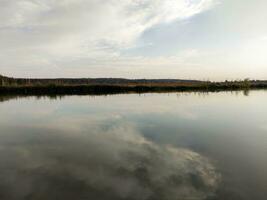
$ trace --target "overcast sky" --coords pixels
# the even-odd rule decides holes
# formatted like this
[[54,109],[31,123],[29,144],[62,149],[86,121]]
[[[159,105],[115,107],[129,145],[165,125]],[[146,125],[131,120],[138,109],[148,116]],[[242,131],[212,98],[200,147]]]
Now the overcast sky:
[[267,79],[267,0],[261,0],[0,0],[0,74],[18,77],[114,77],[137,78],[162,78],[205,79],[215,80],[247,78]]

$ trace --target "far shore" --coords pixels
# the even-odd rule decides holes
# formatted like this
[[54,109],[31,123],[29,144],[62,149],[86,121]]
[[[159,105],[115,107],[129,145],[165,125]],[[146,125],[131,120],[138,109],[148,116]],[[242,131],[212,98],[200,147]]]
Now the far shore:
[[234,91],[239,90],[262,89],[267,89],[267,81],[259,80],[249,80],[249,79],[234,81],[215,82],[207,81],[190,80],[174,79],[133,79],[111,78],[95,78],[73,79],[31,79],[13,78],[2,76],[0,74],[0,95],[10,94],[19,95],[83,95],[90,94],[94,95],[103,94],[135,93],[165,92],[194,91],[206,92],[221,91]]
[[0,95],[10,94],[19,95],[84,95],[89,94],[93,95],[110,94],[133,93],[143,93],[180,92],[188,91],[197,92],[205,92],[228,91],[248,90],[255,89],[267,89],[267,84],[251,84],[247,85],[237,84],[211,83],[200,83],[202,84],[184,85],[150,85],[137,85],[133,86],[121,85],[32,85],[0,86]]

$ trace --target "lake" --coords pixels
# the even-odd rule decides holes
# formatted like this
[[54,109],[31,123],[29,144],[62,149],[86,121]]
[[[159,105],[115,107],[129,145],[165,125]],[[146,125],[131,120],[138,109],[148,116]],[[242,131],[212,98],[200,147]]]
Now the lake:
[[0,107],[0,200],[85,200],[89,199],[104,200],[252,200],[266,200],[267,193],[267,91],[260,90],[247,92],[192,93],[128,94],[105,96],[83,96],[47,97],[11,97],[1,98]]

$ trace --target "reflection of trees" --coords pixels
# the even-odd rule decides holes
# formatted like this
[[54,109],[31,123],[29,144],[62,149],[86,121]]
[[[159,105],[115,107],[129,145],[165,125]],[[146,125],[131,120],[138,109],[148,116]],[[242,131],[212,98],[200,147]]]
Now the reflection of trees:
[[245,96],[249,96],[250,90],[248,89],[247,89],[243,90],[244,97]]
[[8,96],[4,95],[6,96],[0,95],[0,102],[3,102],[8,101],[12,99],[16,99],[19,97],[17,96]]
[[59,100],[63,98],[65,96],[61,95],[0,95],[0,102],[10,101],[11,100],[15,100],[21,98],[30,98],[32,97],[37,99],[38,100],[43,98],[47,98],[51,100]]

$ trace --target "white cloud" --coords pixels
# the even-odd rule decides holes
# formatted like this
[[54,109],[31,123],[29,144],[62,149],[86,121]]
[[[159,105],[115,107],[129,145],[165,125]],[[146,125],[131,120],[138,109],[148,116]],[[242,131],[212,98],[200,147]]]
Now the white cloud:
[[214,0],[196,0],[192,1],[186,0],[107,0],[46,0],[42,1],[36,0],[2,0],[0,3],[0,47],[2,63],[0,67],[6,71],[4,67],[11,67],[15,71],[20,69],[27,70],[34,68],[48,67],[52,69],[61,63],[66,63],[76,60],[79,68],[79,60],[94,60],[100,63],[102,59],[107,60],[120,57],[120,52],[124,49],[135,45],[136,39],[146,30],[155,25],[162,23],[168,23],[174,20],[182,20],[209,9],[214,4]]

